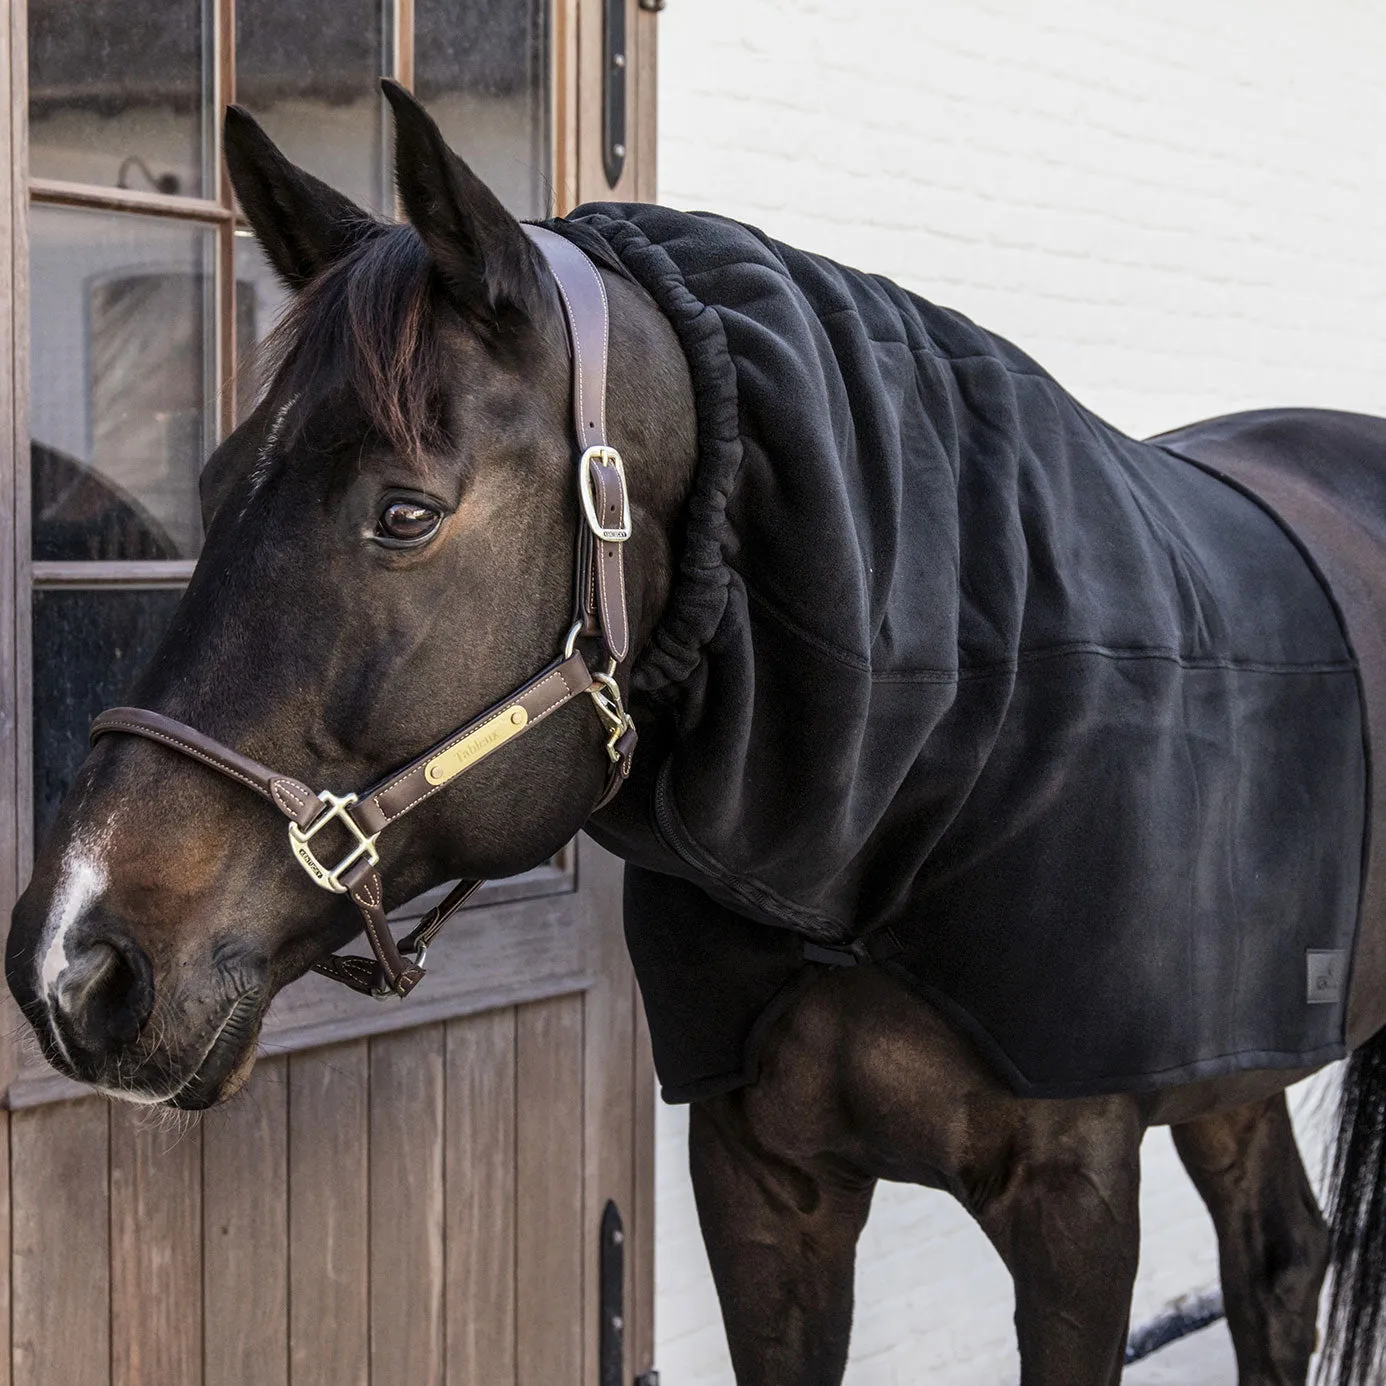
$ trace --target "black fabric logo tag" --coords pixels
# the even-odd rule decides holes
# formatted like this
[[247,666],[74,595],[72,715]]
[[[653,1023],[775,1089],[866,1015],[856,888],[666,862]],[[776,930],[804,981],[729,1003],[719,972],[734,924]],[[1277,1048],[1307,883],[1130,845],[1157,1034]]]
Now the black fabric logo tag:
[[1311,950],[1306,950],[1307,978],[1307,1004],[1336,1004],[1342,1001],[1346,969],[1346,950]]

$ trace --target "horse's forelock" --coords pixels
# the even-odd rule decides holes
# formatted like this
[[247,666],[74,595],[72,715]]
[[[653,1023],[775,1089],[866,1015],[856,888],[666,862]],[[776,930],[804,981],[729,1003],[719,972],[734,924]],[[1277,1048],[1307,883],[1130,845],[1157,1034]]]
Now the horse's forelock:
[[[371,428],[404,460],[420,465],[441,443],[447,360],[438,325],[438,292],[430,255],[412,226],[377,224],[339,261],[299,294],[266,343],[265,355],[286,396],[310,401],[327,385],[343,385]],[[294,410],[301,422],[312,411]],[[296,430],[291,420],[287,442]]]

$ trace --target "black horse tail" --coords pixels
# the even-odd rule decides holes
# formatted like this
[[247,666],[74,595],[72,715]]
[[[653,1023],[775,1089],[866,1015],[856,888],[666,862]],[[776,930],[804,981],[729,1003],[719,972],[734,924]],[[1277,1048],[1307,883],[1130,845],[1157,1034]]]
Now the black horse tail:
[[1323,1378],[1344,1386],[1371,1386],[1380,1381],[1386,1346],[1381,1339],[1383,1300],[1386,1296],[1386,1032],[1383,1028],[1349,1058],[1342,1086],[1337,1137],[1330,1187],[1330,1244],[1332,1285],[1327,1337],[1322,1362]]

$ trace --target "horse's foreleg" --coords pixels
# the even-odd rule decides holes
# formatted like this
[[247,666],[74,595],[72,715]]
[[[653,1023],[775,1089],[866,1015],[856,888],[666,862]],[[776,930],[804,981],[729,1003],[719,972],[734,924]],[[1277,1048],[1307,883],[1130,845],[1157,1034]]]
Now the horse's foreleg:
[[1238,1360],[1240,1386],[1304,1386],[1315,1341],[1317,1306],[1328,1257],[1328,1235],[1300,1158],[1283,1094],[1172,1128],[1177,1150],[1212,1217],[1218,1237],[1225,1309]]
[[1083,1115],[1074,1103],[1035,1103],[1014,1147],[998,1163],[966,1172],[967,1202],[1014,1278],[1022,1386],[1114,1386],[1120,1380],[1139,1245],[1139,1167],[1140,1125],[1132,1112]]
[[855,1247],[869,1210],[874,1181],[831,1166],[816,1169],[768,1151],[753,1136],[738,1093],[693,1105],[690,1122],[690,1163],[699,1217],[721,1306],[738,1386],[839,1386],[845,1369],[852,1314]]

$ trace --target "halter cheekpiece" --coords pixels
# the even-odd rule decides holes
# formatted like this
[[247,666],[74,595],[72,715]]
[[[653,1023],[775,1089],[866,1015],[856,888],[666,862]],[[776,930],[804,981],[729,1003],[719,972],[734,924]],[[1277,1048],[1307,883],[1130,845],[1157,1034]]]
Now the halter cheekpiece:
[[[447,920],[480,888],[481,880],[460,880],[405,938],[395,941],[385,915],[377,844],[381,832],[480,761],[583,693],[589,695],[606,731],[610,770],[599,808],[613,797],[629,774],[637,735],[614,675],[629,653],[630,639],[622,547],[631,534],[630,506],[622,458],[607,440],[605,414],[609,327],[608,305],[601,276],[582,250],[549,229],[528,225],[523,228],[550,267],[556,281],[571,351],[579,500],[573,620],[560,654],[519,688],[443,738],[408,764],[360,793],[318,792],[235,751],[187,725],[146,709],[119,707],[101,713],[91,727],[92,742],[104,734],[125,733],[151,739],[222,773],[272,802],[288,819],[289,849],[312,881],[326,891],[348,895],[360,912],[375,959],[337,954],[313,965],[313,970],[369,995],[405,997],[422,979],[427,948]],[[318,834],[332,822],[340,823],[351,839],[345,854],[331,867],[319,858],[314,844]],[[606,667],[594,674],[577,645],[581,637],[601,637]]]

